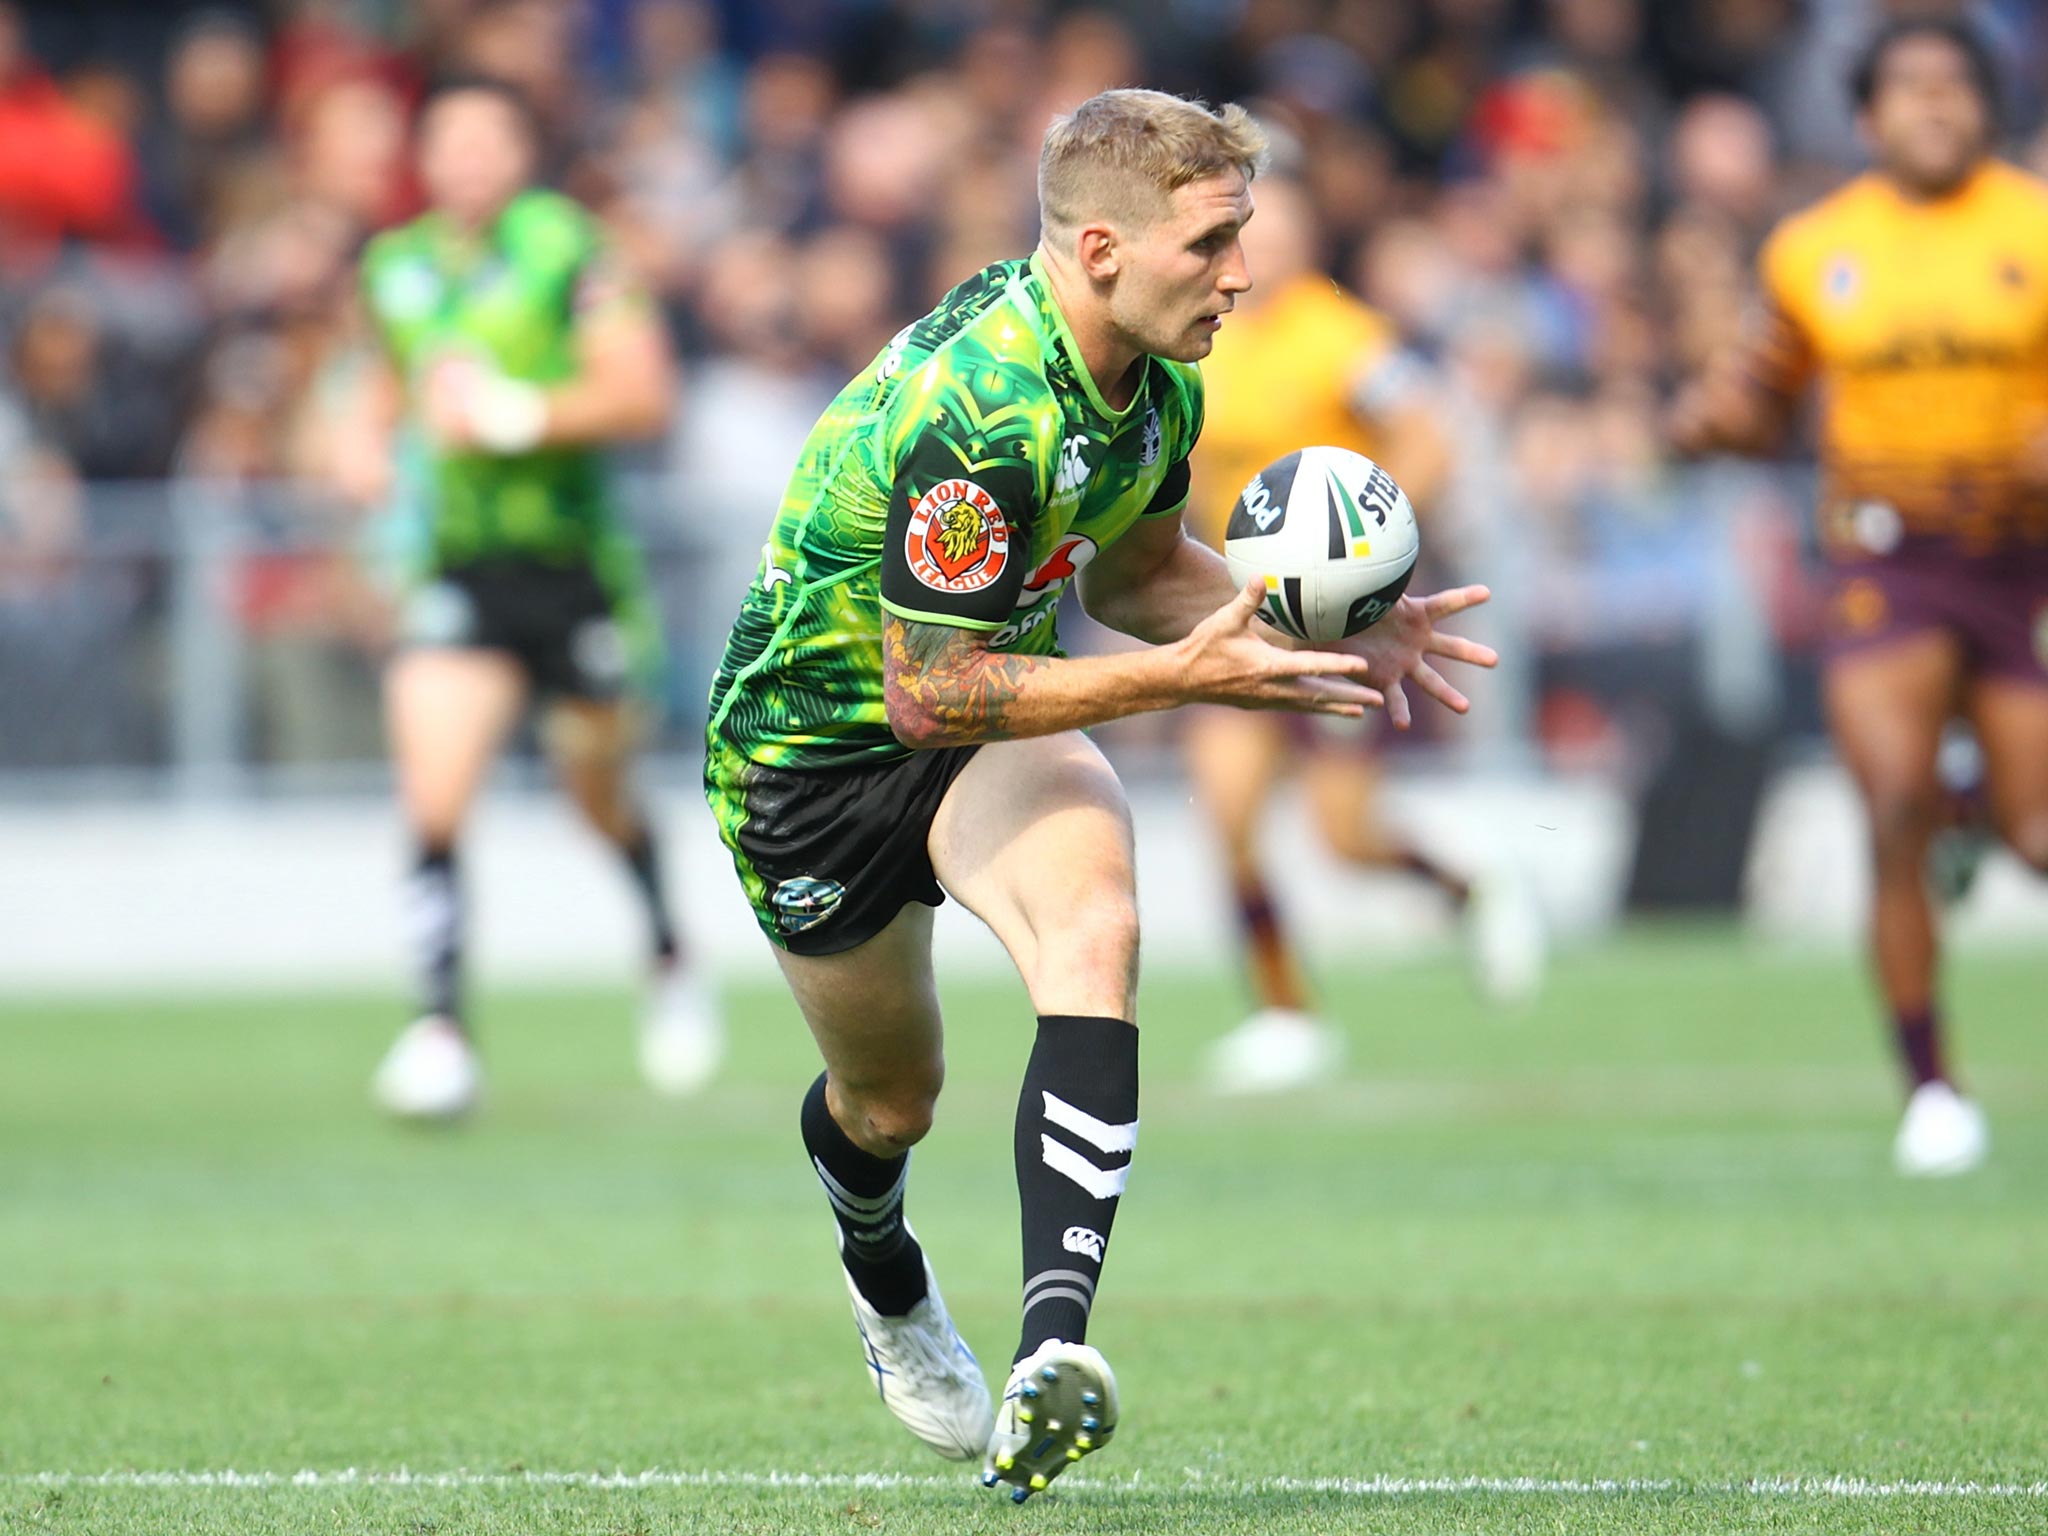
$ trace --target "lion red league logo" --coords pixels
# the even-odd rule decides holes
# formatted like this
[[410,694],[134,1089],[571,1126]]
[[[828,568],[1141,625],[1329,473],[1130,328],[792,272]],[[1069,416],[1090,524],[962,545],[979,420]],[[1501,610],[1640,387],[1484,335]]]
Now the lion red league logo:
[[906,558],[914,575],[924,585],[940,592],[969,593],[981,590],[996,580],[1008,563],[1009,529],[1000,507],[982,487],[967,479],[949,479],[931,488],[914,506],[906,537]]

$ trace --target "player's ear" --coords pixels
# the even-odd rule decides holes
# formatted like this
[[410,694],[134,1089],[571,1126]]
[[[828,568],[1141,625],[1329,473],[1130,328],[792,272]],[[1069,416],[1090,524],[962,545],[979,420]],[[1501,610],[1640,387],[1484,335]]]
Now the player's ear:
[[1114,226],[1098,222],[1084,225],[1077,236],[1077,256],[1083,271],[1092,279],[1099,281],[1113,280],[1122,270],[1122,242]]

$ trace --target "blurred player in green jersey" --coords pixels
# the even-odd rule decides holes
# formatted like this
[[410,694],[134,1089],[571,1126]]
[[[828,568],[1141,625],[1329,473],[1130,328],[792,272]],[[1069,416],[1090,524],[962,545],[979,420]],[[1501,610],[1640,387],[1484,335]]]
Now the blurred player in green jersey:
[[[1458,711],[1467,703],[1431,666],[1431,654],[1490,665],[1493,653],[1434,626],[1486,597],[1482,587],[1403,601],[1349,656],[1288,649],[1256,619],[1264,585],[1237,590],[1219,556],[1183,534],[1189,454],[1203,423],[1200,359],[1249,279],[1240,244],[1264,139],[1240,107],[1218,111],[1154,91],[1116,90],[1093,98],[1049,130],[1040,162],[1041,244],[1029,258],[1000,262],[961,283],[842,390],[804,447],[713,687],[706,791],[749,898],[825,1059],[801,1111],[802,1138],[837,1220],[841,1262],[877,1395],[941,1455],[977,1460],[1020,1501],[1115,1433],[1119,1401],[1107,1361],[1083,1339],[1137,1136],[1137,928],[1130,817],[1119,782],[1084,729],[1118,717],[1196,701],[1356,715],[1382,703],[1405,725],[1404,678]],[[1038,1021],[1015,1124],[1024,1278],[1021,1334],[999,1407],[955,1328],[903,1209],[909,1148],[927,1133],[944,1074],[931,915],[945,893],[986,922],[1015,960]],[[1066,659],[1057,648],[1057,605],[1071,583],[1094,618],[1151,644],[1133,653]]]
[[419,121],[419,171],[431,206],[423,216],[372,241],[362,261],[362,305],[377,343],[361,416],[336,458],[346,489],[366,504],[388,499],[400,437],[420,450],[400,496],[421,524],[385,698],[401,802],[416,844],[407,913],[417,960],[420,1018],[401,1034],[374,1078],[376,1098],[396,1115],[456,1116],[475,1101],[480,1074],[461,995],[463,908],[456,856],[463,819],[498,750],[531,703],[542,706],[541,736],[560,782],[594,828],[618,853],[647,912],[650,986],[640,1039],[642,1070],[658,1089],[695,1090],[716,1070],[723,1034],[704,988],[685,965],[663,887],[657,840],[628,773],[662,665],[659,615],[604,466],[606,447],[663,431],[673,403],[672,363],[658,313],[621,275],[592,216],[570,199],[531,186],[538,152],[536,125],[518,94],[493,80],[463,79],[436,90]]

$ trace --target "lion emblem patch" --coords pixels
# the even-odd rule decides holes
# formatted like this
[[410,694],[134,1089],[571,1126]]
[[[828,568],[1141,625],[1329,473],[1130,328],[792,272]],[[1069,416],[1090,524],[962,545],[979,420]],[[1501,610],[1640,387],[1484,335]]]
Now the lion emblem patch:
[[990,494],[973,481],[955,477],[932,487],[915,503],[906,536],[905,556],[912,572],[922,584],[937,591],[959,594],[977,592],[996,580],[1008,564],[1009,528],[1001,509]]

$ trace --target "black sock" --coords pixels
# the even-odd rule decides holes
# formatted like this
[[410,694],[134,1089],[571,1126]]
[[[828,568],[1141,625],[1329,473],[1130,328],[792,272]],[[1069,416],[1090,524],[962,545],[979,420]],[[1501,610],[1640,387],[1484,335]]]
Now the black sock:
[[463,917],[460,882],[453,847],[421,845],[405,885],[405,901],[409,936],[414,952],[417,996],[421,1013],[444,1016],[462,1025],[461,992]]
[[651,947],[658,963],[669,964],[679,957],[679,945],[662,877],[659,848],[651,829],[643,822],[637,834],[622,848],[621,852],[647,917]]
[[1022,1359],[1050,1338],[1083,1343],[1096,1286],[1138,1130],[1138,1032],[1134,1024],[1111,1017],[1041,1016],[1016,1115],[1015,1151],[1021,1215],[1024,1283],[1022,1332],[1016,1358]]
[[826,1075],[821,1073],[805,1097],[800,1118],[804,1143],[834,1211],[842,1235],[841,1254],[844,1266],[865,1299],[884,1316],[905,1316],[927,1293],[923,1254],[902,1215],[908,1152],[893,1158],[876,1157],[855,1145],[833,1118],[826,1103]]
[[1947,1080],[1942,1060],[1939,1021],[1934,1010],[1929,1007],[1894,1015],[1893,1023],[1895,1038],[1910,1092],[1931,1082]]

